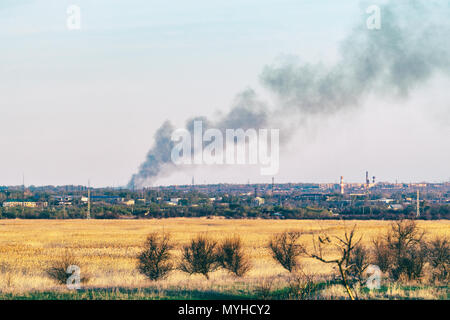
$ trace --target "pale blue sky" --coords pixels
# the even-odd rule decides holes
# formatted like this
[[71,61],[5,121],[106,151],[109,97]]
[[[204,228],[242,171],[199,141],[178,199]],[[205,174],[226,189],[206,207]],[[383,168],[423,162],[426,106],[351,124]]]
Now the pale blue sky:
[[[164,120],[169,119],[181,126],[187,118],[196,115],[213,115],[219,110],[226,111],[236,94],[249,86],[259,90],[258,77],[263,67],[281,56],[294,55],[304,62],[333,62],[339,42],[350,30],[364,10],[358,1],[308,0],[155,1],[141,0],[39,0],[0,0],[0,101],[1,131],[0,185],[20,184],[24,172],[28,184],[85,184],[89,177],[96,186],[125,184],[141,162],[152,143],[152,135]],[[425,168],[424,157],[408,166],[399,161],[398,168],[373,158],[369,150],[363,151],[364,157],[354,160],[361,166],[349,165],[345,157],[353,150],[342,151],[342,162],[322,160],[325,169],[316,163],[326,156],[331,125],[318,131],[313,129],[303,134],[302,147],[285,155],[285,164],[280,172],[279,181],[336,181],[342,173],[352,180],[363,179],[363,171],[371,168],[387,179],[419,180],[424,179],[437,180],[449,178],[450,172],[443,162],[439,162],[432,168]],[[196,174],[199,182],[246,182],[238,168],[234,173],[188,172],[161,179],[160,183],[190,183],[191,175]],[[66,8],[72,4],[80,5],[82,30],[72,32],[66,28]],[[433,119],[426,123],[419,107],[417,118],[405,120],[402,110],[397,112],[399,118],[391,128],[411,125],[414,120],[423,127],[437,128]],[[347,137],[355,137],[354,129],[376,140],[367,126],[357,127],[358,117],[369,117],[362,113],[349,120],[355,124],[339,131]],[[448,95],[443,97],[440,88],[449,83],[444,79],[433,82],[429,88],[436,91],[433,98],[448,106]],[[434,139],[449,131],[446,121],[436,132],[427,131],[427,139]],[[448,163],[450,153],[438,150],[437,144],[427,147]],[[388,134],[384,143],[395,152],[398,141],[391,145],[389,138],[392,134],[387,127]],[[248,170],[249,180],[262,181],[256,170]],[[413,158],[416,149],[412,146],[401,154]],[[333,144],[339,150],[345,150],[344,146]],[[423,96],[429,95],[425,89]]]

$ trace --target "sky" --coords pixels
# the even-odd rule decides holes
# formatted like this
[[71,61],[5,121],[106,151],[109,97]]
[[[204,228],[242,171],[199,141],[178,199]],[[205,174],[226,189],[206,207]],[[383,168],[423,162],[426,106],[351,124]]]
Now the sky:
[[[0,185],[20,185],[24,174],[26,185],[86,185],[88,180],[96,187],[126,185],[144,159],[153,142],[153,135],[163,122],[168,119],[181,128],[189,117],[199,115],[214,116],[229,110],[236,94],[251,87],[267,100],[271,98],[258,81],[263,68],[277,60],[292,57],[308,63],[332,63],[337,59],[339,44],[354,26],[365,7],[359,1],[307,0],[231,0],[227,1],[205,0],[176,1],[112,0],[0,0]],[[438,182],[450,180],[450,79],[438,74],[423,84],[406,99],[399,100],[371,95],[358,109],[311,121],[296,132],[294,137],[280,152],[280,171],[275,177],[275,182],[337,182],[342,174],[346,181],[363,182],[366,169],[380,181],[396,181],[408,182],[427,181]],[[193,175],[197,183],[269,183],[272,177],[259,175],[259,166],[236,166],[220,168],[198,167],[165,175],[157,179],[154,184],[190,184]],[[67,7],[77,5],[81,10],[81,30],[67,29]]]

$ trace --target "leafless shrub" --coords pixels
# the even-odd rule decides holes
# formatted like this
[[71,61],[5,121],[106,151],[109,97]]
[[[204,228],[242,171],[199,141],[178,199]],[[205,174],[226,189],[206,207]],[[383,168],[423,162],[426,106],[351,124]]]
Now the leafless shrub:
[[169,272],[173,270],[173,265],[170,261],[171,257],[170,250],[172,250],[173,246],[170,242],[170,236],[167,234],[150,233],[148,236],[145,243],[145,250],[138,255],[138,271],[151,280],[157,280],[166,278]]
[[380,237],[377,238],[372,241],[374,249],[374,264],[378,266],[382,272],[387,272],[389,269],[392,263],[392,256],[386,240]]
[[424,232],[420,230],[414,220],[402,220],[391,223],[391,228],[386,235],[384,240],[379,240],[384,242],[388,251],[388,257],[389,265],[388,270],[391,276],[394,280],[398,280],[402,278],[406,278],[410,280],[419,279],[423,276],[423,271],[427,256],[427,250],[424,238]]
[[66,253],[61,259],[54,262],[52,266],[51,266],[45,270],[48,277],[54,280],[59,284],[63,285],[67,284],[69,279],[73,275],[69,271],[69,266],[76,266],[84,271],[80,275],[80,283],[86,283],[90,280],[90,276],[86,272],[83,267],[82,263],[75,257],[71,253]]
[[274,282],[275,279],[272,277],[266,277],[258,281],[258,285],[255,286],[255,293],[258,298],[262,299],[266,299],[270,296]]
[[448,238],[444,237],[437,237],[429,243],[428,248],[428,260],[430,265],[433,269],[433,280],[448,282],[450,277],[449,269],[450,263],[450,243]]
[[370,264],[369,260],[370,256],[369,250],[360,244],[357,244],[351,252],[350,254],[349,265],[350,266],[348,270],[349,275],[353,280],[357,280],[362,286],[365,282],[366,278],[365,280],[364,274],[366,270]]
[[5,283],[7,288],[12,288],[15,280],[15,276],[17,272],[14,267],[10,264],[9,263],[1,262],[0,265],[0,274],[3,274],[5,278]]
[[290,232],[284,232],[280,234],[274,236],[270,241],[268,246],[271,251],[273,258],[278,262],[287,270],[290,272],[292,272],[300,268],[300,263],[298,260],[299,256],[305,251],[302,245],[298,243],[301,233],[292,231]]
[[318,285],[315,281],[314,276],[305,274],[297,274],[293,276],[288,279],[289,289],[289,295],[294,299],[303,300],[312,299],[314,296],[318,289]]
[[220,266],[225,269],[237,276],[240,277],[242,276],[250,270],[251,266],[248,256],[244,253],[242,242],[239,237],[225,239],[222,243],[219,244],[217,252],[217,260]]
[[218,265],[216,252],[217,242],[213,240],[209,239],[204,236],[199,236],[196,238],[191,240],[190,244],[183,247],[182,258],[179,268],[180,270],[189,274],[200,274],[204,275],[209,280],[209,273],[217,269]]
[[[355,240],[355,233],[356,225],[350,231],[346,230],[343,237],[331,237],[326,233],[319,235],[313,237],[313,251],[306,254],[311,257],[324,263],[337,265],[341,282],[345,289],[350,299],[354,300],[356,296],[356,292],[351,288],[351,276],[350,272],[353,266],[352,261],[352,256],[353,252],[358,246],[362,238]],[[338,258],[333,258],[327,257],[326,248],[331,246],[339,252]]]

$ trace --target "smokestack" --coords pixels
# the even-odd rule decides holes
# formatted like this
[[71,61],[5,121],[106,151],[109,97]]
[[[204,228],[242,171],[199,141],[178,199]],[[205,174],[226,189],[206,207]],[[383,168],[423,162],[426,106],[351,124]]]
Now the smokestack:
[[340,179],[340,192],[343,196],[344,192],[344,183],[343,176],[341,176]]

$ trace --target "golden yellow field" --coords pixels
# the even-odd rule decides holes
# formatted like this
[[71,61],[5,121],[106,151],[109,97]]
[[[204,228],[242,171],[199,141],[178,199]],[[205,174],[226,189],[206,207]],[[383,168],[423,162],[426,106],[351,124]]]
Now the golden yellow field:
[[[193,218],[174,218],[157,220],[0,220],[0,292],[18,294],[33,291],[67,290],[62,286],[57,285],[46,276],[45,269],[56,260],[64,256],[68,251],[80,259],[82,266],[81,273],[86,272],[92,277],[87,288],[109,288],[113,287],[132,288],[143,288],[152,284],[136,271],[136,256],[142,250],[142,246],[147,234],[153,231],[162,231],[170,233],[177,247],[175,254],[179,255],[179,248],[197,234],[204,233],[213,238],[219,239],[233,235],[240,235],[252,260],[253,268],[245,278],[237,280],[222,270],[214,272],[208,280],[201,276],[190,276],[175,270],[167,279],[156,283],[160,289],[175,288],[206,290],[244,285],[248,287],[260,285],[268,277],[283,277],[288,273],[274,262],[266,248],[268,240],[273,234],[288,230],[316,231],[323,229],[334,235],[341,234],[345,227],[351,228],[356,223],[359,236],[363,236],[363,242],[369,245],[372,238],[386,231],[391,222],[385,221],[347,221],[301,220],[236,220]],[[450,221],[424,221],[417,224],[426,231],[429,238],[438,235],[449,235]],[[332,272],[331,266],[313,260],[305,259],[304,264],[307,273],[324,274]],[[337,286],[328,293],[331,298],[344,294]],[[309,234],[301,238],[307,246],[311,243]],[[423,293],[415,293],[429,295],[431,292]]]

